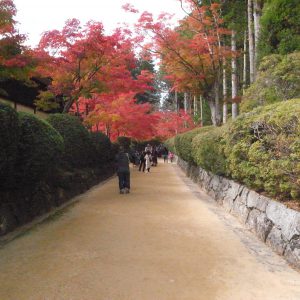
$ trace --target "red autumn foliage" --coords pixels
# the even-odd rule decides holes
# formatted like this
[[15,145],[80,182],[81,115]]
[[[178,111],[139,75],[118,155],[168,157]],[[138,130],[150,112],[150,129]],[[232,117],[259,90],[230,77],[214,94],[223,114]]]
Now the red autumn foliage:
[[19,33],[16,27],[17,23],[14,18],[16,15],[17,11],[13,1],[11,0],[2,0],[0,3],[0,74],[2,78],[21,78],[26,81],[27,77],[26,75],[27,69],[23,67],[25,67],[31,63],[29,52],[23,44],[26,38],[26,36]]

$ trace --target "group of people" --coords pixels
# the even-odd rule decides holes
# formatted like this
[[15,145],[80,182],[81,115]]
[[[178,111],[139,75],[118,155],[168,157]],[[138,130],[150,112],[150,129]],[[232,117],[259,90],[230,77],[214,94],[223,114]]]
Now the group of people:
[[162,151],[162,156],[164,160],[164,163],[168,163],[169,162],[173,163],[174,158],[174,154],[173,153],[169,151],[164,147]]
[[140,153],[137,150],[136,155],[137,159],[134,164],[134,165],[139,167],[139,171],[141,171],[149,173],[150,171],[151,166],[152,166],[156,167],[158,163],[158,152],[156,148],[157,147],[153,147],[149,144],[148,144],[145,149],[145,150]]
[[130,192],[130,162],[132,162],[134,166],[138,167],[138,170],[146,173],[150,173],[150,169],[152,166],[156,167],[158,163],[158,157],[162,155],[164,162],[168,162],[168,160],[173,163],[174,154],[170,152],[164,147],[158,147],[152,146],[148,144],[143,151],[139,152],[140,151],[135,151],[131,153],[127,153],[122,145],[118,154],[116,157],[117,172],[119,180],[119,188],[121,194],[126,194]]

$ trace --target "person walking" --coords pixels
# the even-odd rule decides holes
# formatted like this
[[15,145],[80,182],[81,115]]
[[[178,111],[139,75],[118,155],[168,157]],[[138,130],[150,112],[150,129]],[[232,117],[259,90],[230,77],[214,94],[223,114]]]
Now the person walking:
[[148,150],[151,154],[152,150],[152,146],[150,144],[146,144],[148,145],[145,147],[145,151],[147,154]]
[[130,192],[130,169],[129,167],[130,161],[128,153],[126,153],[123,147],[121,147],[119,152],[116,157],[117,171],[119,182],[119,186],[120,194],[126,194]]
[[149,150],[148,152],[146,152],[145,158],[145,162],[146,172],[150,173],[148,172],[150,172],[151,164],[151,154]]
[[174,155],[172,152],[169,152],[169,159],[171,163],[173,163]]
[[145,157],[146,153],[143,151],[140,157],[140,161],[139,170],[140,172],[142,169],[143,173],[145,170]]
[[157,152],[156,147],[154,147],[152,153],[152,166],[155,166],[156,167],[158,163],[158,150]]
[[164,161],[165,164],[167,162],[168,164],[168,152],[167,148],[164,147],[162,151],[162,154]]

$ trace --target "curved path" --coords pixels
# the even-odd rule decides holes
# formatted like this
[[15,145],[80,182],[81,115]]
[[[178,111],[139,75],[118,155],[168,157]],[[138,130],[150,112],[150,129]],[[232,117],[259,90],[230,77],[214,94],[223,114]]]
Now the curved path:
[[132,193],[128,195],[119,195],[116,190],[117,182],[116,178],[94,188],[80,197],[80,201],[0,249],[0,300],[6,300],[169,300],[209,300],[213,299],[240,300],[300,300],[300,274],[288,267],[284,261],[240,226],[236,220],[227,215],[182,174],[176,165],[161,164],[149,174],[139,173],[135,168],[132,172]]

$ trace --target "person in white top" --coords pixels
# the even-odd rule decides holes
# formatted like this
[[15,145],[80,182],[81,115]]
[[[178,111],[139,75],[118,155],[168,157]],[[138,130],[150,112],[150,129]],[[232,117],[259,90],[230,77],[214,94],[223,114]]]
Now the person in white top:
[[152,152],[152,146],[150,144],[146,144],[148,145],[145,147],[145,151],[147,154],[148,150],[151,154]]
[[146,165],[145,169],[147,169],[144,171],[149,173],[150,172],[151,162],[151,153],[148,151],[147,150],[145,157],[145,167]]

